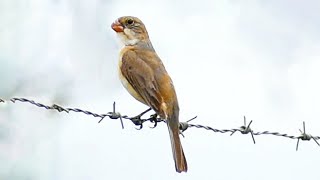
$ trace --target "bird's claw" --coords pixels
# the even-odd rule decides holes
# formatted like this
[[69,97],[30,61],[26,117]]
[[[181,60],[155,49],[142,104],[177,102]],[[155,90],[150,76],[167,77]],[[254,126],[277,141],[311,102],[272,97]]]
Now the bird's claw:
[[152,114],[154,115],[151,115],[149,120],[150,120],[151,123],[153,123],[155,124],[151,127],[149,128],[155,128],[156,127],[158,122],[157,118],[157,114]]
[[140,118],[146,113],[152,109],[150,108],[144,111],[138,115],[131,118],[128,118],[136,125],[141,127],[135,129],[140,130],[143,128],[143,122],[145,121]]
[[134,128],[137,130],[141,130],[143,128],[143,124],[141,123],[139,128]]
[[143,120],[141,118],[141,114],[140,114],[136,116],[129,119],[137,126],[141,126],[140,127],[135,129],[140,130],[143,128]]
[[135,129],[140,130],[143,128],[143,121],[142,121],[140,116],[136,117],[138,116],[131,118],[131,121],[137,126],[138,126],[140,127]]

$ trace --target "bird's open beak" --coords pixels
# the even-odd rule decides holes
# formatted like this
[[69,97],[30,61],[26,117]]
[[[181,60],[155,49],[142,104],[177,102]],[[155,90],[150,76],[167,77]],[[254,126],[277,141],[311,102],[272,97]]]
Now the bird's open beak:
[[124,30],[123,26],[122,26],[118,20],[116,20],[116,21],[112,23],[111,28],[116,32],[123,32]]

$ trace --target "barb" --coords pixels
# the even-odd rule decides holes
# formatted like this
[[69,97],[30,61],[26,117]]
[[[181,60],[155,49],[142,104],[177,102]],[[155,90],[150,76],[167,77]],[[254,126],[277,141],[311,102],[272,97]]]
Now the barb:
[[254,145],[256,143],[254,137],[253,131],[251,130],[250,126],[252,122],[252,119],[250,122],[247,127],[246,122],[246,118],[244,115],[244,125],[242,126],[237,130],[231,133],[230,136],[231,136],[236,132],[238,131],[242,133],[242,134],[246,134],[250,133],[253,140]]
[[296,151],[298,151],[298,148],[300,139],[304,141],[310,141],[312,139],[315,141],[318,146],[320,146],[320,145],[317,141],[316,137],[311,136],[313,135],[307,134],[306,133],[305,126],[305,122],[303,122],[303,130],[302,132],[299,128],[299,130],[301,134],[301,135],[297,137],[298,141],[297,139]]
[[[124,126],[122,117],[120,113],[115,111],[116,107],[115,109],[115,101],[113,104],[113,111],[108,113],[109,114],[109,118],[112,119],[120,119],[122,129],[124,129]],[[103,122],[101,121],[107,116],[104,116],[97,122],[99,123]]]
[[[32,104],[32,105],[49,110],[55,110],[59,112],[64,112],[69,113],[71,112],[82,113],[86,115],[96,117],[101,119],[97,122],[100,123],[107,117],[111,119],[116,119],[114,120],[120,119],[122,129],[124,129],[123,119],[130,120],[134,125],[139,126],[138,130],[141,130],[143,127],[143,123],[148,122],[154,123],[154,126],[150,128],[155,128],[159,122],[165,122],[165,120],[158,118],[157,114],[153,114],[148,118],[143,118],[141,117],[151,110],[151,108],[144,111],[136,116],[130,117],[126,115],[122,115],[116,111],[116,102],[113,103],[113,111],[106,114],[99,114],[77,108],[65,108],[59,105],[55,104],[50,106],[40,103],[24,98],[12,98],[9,100],[13,103],[19,102]],[[303,131],[299,129],[301,134],[297,136],[291,135],[284,133],[266,131],[256,132],[252,130],[251,125],[253,121],[251,120],[247,126],[246,119],[244,115],[244,124],[238,128],[228,129],[218,129],[207,126],[196,124],[191,124],[189,123],[198,117],[196,116],[185,122],[181,122],[179,127],[183,136],[182,132],[186,131],[189,127],[208,130],[217,133],[230,133],[230,137],[237,132],[239,132],[242,134],[249,134],[250,132],[254,145],[256,142],[254,136],[261,135],[271,135],[279,137],[283,137],[291,139],[297,139],[296,150],[298,150],[300,140],[305,141],[310,141],[312,138],[316,144],[320,147],[320,143],[318,141],[320,138],[320,136],[313,136],[310,134],[306,134],[305,126],[305,122],[303,122]],[[4,100],[0,98],[0,103],[4,103]]]

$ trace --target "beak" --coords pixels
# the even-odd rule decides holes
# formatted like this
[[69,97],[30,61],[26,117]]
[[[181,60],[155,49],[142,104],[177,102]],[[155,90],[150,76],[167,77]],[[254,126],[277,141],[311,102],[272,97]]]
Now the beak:
[[119,32],[123,32],[124,30],[123,26],[122,26],[118,20],[116,20],[116,21],[112,23],[111,27],[114,31],[118,33]]

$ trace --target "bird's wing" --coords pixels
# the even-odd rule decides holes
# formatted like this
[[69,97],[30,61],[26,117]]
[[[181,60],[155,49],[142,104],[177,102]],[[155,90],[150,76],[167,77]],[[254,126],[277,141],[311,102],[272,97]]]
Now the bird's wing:
[[130,84],[133,88],[142,98],[145,102],[147,104],[159,114],[159,108],[162,102],[163,102],[163,98],[161,94],[161,90],[159,84],[162,78],[167,72],[160,72],[164,69],[162,64],[155,52],[149,52],[146,54],[132,50],[127,50],[122,56],[122,64],[120,70],[122,74]]

